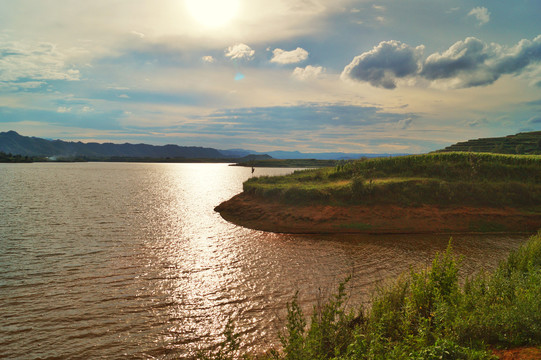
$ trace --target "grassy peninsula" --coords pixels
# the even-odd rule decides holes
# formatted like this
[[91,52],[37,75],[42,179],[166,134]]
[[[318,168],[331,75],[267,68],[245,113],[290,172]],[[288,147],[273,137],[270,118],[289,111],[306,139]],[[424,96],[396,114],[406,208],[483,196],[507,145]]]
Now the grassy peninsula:
[[[287,323],[280,337],[282,346],[257,358],[266,359],[302,360],[315,359],[412,359],[421,360],[444,359],[452,360],[511,359],[540,359],[541,353],[541,232],[508,257],[492,274],[482,273],[467,280],[463,287],[459,285],[458,276],[461,261],[453,255],[450,243],[447,251],[436,255],[431,267],[425,270],[412,271],[375,295],[370,309],[348,309],[346,283],[341,284],[337,293],[318,306],[314,307],[311,318],[307,319],[303,313],[296,298],[288,305]],[[225,331],[225,341],[212,352],[200,355],[202,359],[238,359],[239,335],[235,333],[234,328],[230,322]],[[253,358],[249,355],[244,355],[245,360]]]
[[335,167],[299,171],[287,176],[273,177],[253,177],[243,184],[243,193],[222,204],[215,209],[226,219],[245,226],[268,231],[289,232],[482,232],[492,231],[497,232],[536,231],[541,225],[541,155],[513,155],[482,153],[449,152],[386,158],[368,159],[338,163]]

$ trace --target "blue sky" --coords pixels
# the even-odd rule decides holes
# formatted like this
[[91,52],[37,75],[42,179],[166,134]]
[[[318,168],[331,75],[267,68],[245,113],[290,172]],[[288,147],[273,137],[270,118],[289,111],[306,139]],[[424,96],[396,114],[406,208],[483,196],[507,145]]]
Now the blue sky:
[[0,131],[15,130],[24,135],[71,140],[210,146],[221,149],[242,148],[260,151],[291,150],[310,152],[420,153],[438,149],[455,142],[480,137],[502,136],[524,131],[541,130],[541,0],[494,1],[449,1],[249,0],[96,0],[85,2],[77,0],[0,0]]

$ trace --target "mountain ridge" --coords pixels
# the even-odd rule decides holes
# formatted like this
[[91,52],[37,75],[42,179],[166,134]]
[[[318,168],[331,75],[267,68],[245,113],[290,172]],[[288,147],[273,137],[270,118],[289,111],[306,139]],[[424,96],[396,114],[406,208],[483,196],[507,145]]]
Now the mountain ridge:
[[53,140],[21,135],[15,131],[11,130],[6,132],[0,132],[0,152],[17,155],[27,156],[60,157],[68,158],[83,157],[96,159],[113,157],[158,159],[162,158],[209,159],[237,159],[244,158],[249,159],[254,158],[258,159],[265,158],[286,159],[346,160],[358,159],[364,157],[382,157],[397,156],[406,154],[376,154],[336,152],[320,153],[304,153],[297,151],[281,151],[260,152],[238,148],[236,149],[221,150],[213,148],[196,146],[181,146],[172,144],[164,145],[135,144],[127,143],[121,144],[92,142],[88,143],[59,140]]

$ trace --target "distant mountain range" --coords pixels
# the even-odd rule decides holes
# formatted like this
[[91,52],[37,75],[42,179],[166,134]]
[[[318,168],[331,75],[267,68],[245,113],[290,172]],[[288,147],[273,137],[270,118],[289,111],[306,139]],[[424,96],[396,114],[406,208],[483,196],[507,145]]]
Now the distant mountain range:
[[161,159],[165,158],[186,159],[243,159],[243,160],[272,158],[279,159],[304,159],[337,160],[357,159],[363,157],[395,156],[400,154],[368,154],[335,152],[331,153],[303,153],[296,151],[273,151],[264,153],[242,149],[219,150],[213,148],[171,145],[158,146],[145,144],[132,144],[94,143],[72,142],[60,140],[48,140],[43,138],[23,136],[14,131],[0,132],[0,151],[9,154],[27,156],[36,156],[66,158],[72,158],[81,157],[90,159],[119,158],[138,158]]
[[241,157],[249,155],[261,155],[266,154],[275,159],[305,159],[328,160],[347,160],[358,159],[364,157],[368,158],[377,157],[387,157],[391,156],[408,155],[406,154],[394,154],[384,153],[380,154],[360,153],[326,152],[328,153],[302,153],[298,151],[271,151],[263,153],[242,149],[231,149],[229,150],[218,150],[223,154],[230,157]]
[[212,148],[194,147],[188,147],[173,145],[158,146],[143,144],[84,143],[80,142],[68,142],[60,140],[48,140],[40,138],[23,136],[14,131],[9,131],[0,133],[0,151],[5,153],[18,154],[25,156],[70,157],[106,158],[115,157],[148,158],[185,158],[189,159],[196,158],[206,158],[215,159],[224,158],[224,155],[217,150]]

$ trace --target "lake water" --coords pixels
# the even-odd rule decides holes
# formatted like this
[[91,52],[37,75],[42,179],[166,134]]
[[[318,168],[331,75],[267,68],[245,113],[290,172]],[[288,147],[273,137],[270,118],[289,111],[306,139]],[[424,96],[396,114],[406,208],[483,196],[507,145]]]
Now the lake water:
[[[243,190],[242,182],[251,176],[251,169],[217,164],[53,163],[0,164],[0,357],[32,359],[99,358],[193,358],[197,350],[211,347],[222,340],[220,336],[229,318],[234,319],[245,351],[261,352],[278,343],[276,335],[284,324],[286,304],[298,290],[302,307],[308,312],[317,299],[334,290],[339,282],[350,274],[351,306],[367,302],[377,285],[413,267],[426,266],[436,251],[445,249],[450,236],[326,236],[274,234],[238,227],[222,219],[212,208]],[[464,256],[463,275],[490,268],[526,240],[525,236],[454,236],[453,245],[456,253]],[[257,169],[255,175],[287,174],[291,169]]]

